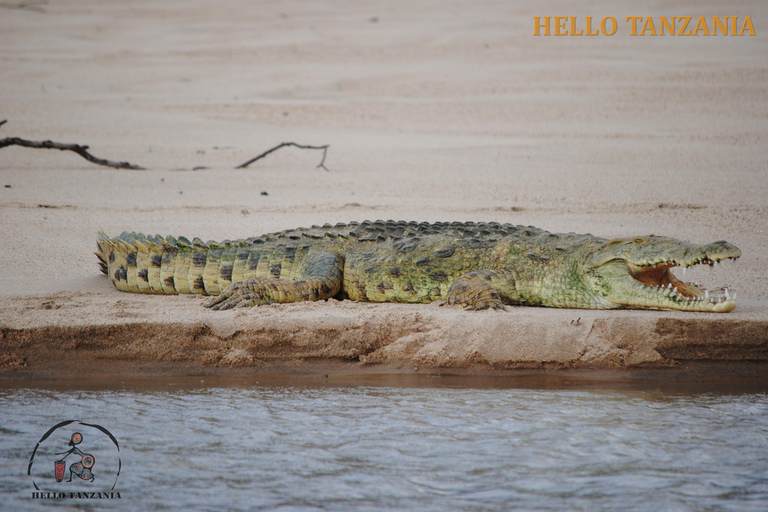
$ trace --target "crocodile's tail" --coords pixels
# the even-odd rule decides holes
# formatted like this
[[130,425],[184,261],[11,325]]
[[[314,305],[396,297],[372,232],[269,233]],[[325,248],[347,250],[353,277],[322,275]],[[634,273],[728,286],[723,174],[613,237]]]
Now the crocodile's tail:
[[246,240],[220,243],[211,242],[205,243],[197,237],[191,241],[183,237],[146,236],[140,233],[123,233],[114,239],[101,232],[97,240],[98,249],[96,253],[102,270],[110,279],[117,289],[128,292],[165,294],[194,293],[217,295],[234,281],[238,281],[248,277],[249,269],[255,269],[259,256],[259,250],[253,250],[251,241]]

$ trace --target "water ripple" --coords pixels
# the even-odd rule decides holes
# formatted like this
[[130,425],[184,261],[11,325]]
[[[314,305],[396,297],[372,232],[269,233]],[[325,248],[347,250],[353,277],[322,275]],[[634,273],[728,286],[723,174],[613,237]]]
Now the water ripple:
[[[170,391],[82,391],[0,390],[0,490],[16,510],[35,510],[41,504],[30,499],[31,485],[24,472],[32,447],[46,429],[64,419],[77,418],[106,425],[121,442],[123,470],[119,480],[122,500],[103,504],[111,509],[268,510],[520,510],[764,510],[768,501],[768,397],[764,394],[724,395],[665,395],[661,393],[549,390],[350,388],[270,386],[252,386]],[[72,501],[58,506],[88,507],[87,503]]]

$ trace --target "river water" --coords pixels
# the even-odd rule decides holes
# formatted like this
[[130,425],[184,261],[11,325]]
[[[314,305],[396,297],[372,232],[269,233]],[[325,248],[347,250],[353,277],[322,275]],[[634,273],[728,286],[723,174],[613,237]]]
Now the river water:
[[[768,395],[764,390],[692,391],[649,386],[639,389],[605,386],[510,386],[503,382],[478,387],[473,379],[418,382],[415,388],[382,383],[326,384],[201,377],[159,379],[150,383],[113,385],[108,389],[78,389],[78,385],[37,385],[33,389],[6,385],[0,389],[0,508],[7,510],[336,510],[459,510],[762,511],[768,509]],[[54,481],[54,460],[65,450],[74,430],[82,433],[81,451],[96,455],[92,480]],[[78,420],[61,427],[41,442],[46,431],[66,420]],[[75,494],[71,491],[99,491],[102,495]],[[114,444],[103,432],[112,433]]]

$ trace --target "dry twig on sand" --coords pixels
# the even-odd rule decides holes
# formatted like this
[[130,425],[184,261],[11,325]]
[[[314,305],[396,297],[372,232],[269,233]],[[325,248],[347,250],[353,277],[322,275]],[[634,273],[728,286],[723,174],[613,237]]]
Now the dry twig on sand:
[[260,159],[264,158],[271,153],[283,147],[290,146],[296,147],[302,149],[323,149],[323,154],[321,162],[317,166],[317,168],[322,168],[329,172],[329,169],[324,164],[324,163],[329,145],[317,146],[302,145],[292,142],[284,142],[266,151],[242,164],[234,168],[241,169],[246,167]]
[[[8,138],[0,139],[0,148],[14,145],[31,148],[52,149],[56,149],[64,151],[72,151],[89,161],[96,164],[120,169],[141,170],[146,170],[142,167],[128,162],[117,162],[99,158],[94,156],[87,151],[89,147],[84,145],[60,143],[48,140],[44,141],[32,141],[16,137],[10,137]],[[324,164],[326,158],[329,145],[317,146],[302,145],[292,142],[284,142],[239,165],[235,169],[242,169],[274,152],[282,147],[291,146],[303,149],[314,149],[323,150],[323,155],[321,161],[316,168],[322,168],[329,172],[329,170]],[[206,169],[208,167],[196,167],[192,170]],[[8,121],[6,120],[1,120],[0,127]]]
[[[55,149],[66,151],[72,151],[89,161],[96,164],[120,169],[145,170],[143,167],[127,162],[117,162],[95,157],[87,151],[89,147],[84,145],[53,142],[49,140],[43,141],[32,141],[16,137],[10,137],[8,138],[0,139],[0,148],[14,145],[19,146],[32,148]],[[7,119],[0,122],[0,127],[7,122]]]

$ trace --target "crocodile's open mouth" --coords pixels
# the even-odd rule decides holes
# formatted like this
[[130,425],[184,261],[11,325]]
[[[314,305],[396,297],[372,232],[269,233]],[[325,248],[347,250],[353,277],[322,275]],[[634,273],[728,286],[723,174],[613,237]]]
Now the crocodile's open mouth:
[[[697,284],[685,282],[677,278],[670,270],[676,267],[681,267],[684,276],[687,268],[696,265],[707,265],[713,267],[727,260],[735,261],[739,256],[706,256],[690,261],[681,262],[670,260],[656,264],[640,265],[626,262],[630,274],[638,287],[642,286],[642,292],[638,291],[643,298],[657,303],[660,308],[678,309],[700,311],[726,312],[734,309],[736,305],[736,293],[731,293],[727,287],[712,291],[706,289]],[[646,307],[655,307],[652,302]]]

